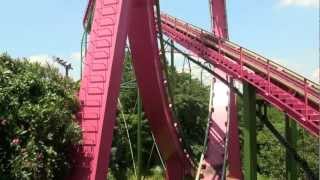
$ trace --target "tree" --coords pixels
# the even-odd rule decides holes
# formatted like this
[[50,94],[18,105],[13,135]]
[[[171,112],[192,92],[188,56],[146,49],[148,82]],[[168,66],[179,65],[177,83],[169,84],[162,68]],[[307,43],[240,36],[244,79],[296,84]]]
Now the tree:
[[[285,148],[264,125],[259,129],[257,138],[258,146],[258,159],[259,171],[261,174],[270,178],[278,178],[285,179],[286,175],[285,164],[286,159]],[[298,125],[298,138],[296,151],[308,164],[311,169],[318,178],[319,172],[318,174],[319,165],[318,163],[319,155],[317,139],[311,135],[301,127]],[[268,107],[268,117],[270,121],[279,132],[284,135],[285,133],[285,118],[284,114],[273,107]],[[298,177],[304,180],[305,175],[301,167],[300,168],[298,162]]]
[[67,174],[70,161],[68,155],[70,147],[74,144],[79,142],[81,137],[80,133],[80,129],[75,121],[75,114],[78,110],[78,104],[74,96],[77,84],[70,79],[62,77],[55,68],[48,66],[44,67],[36,63],[31,63],[24,59],[13,59],[5,54],[0,56],[0,156],[0,179],[61,179]]
[[[258,169],[259,177],[263,179],[285,179],[286,175],[285,163],[286,159],[285,148],[276,138],[266,126],[261,122],[259,118],[256,118],[257,126],[257,155]],[[298,135],[297,148],[296,150],[300,156],[307,162],[309,166],[313,171],[316,176],[320,175],[318,171],[319,165],[318,163],[319,155],[317,139],[304,130],[302,127],[298,126]],[[285,126],[285,118],[284,113],[273,107],[269,105],[267,115],[269,120],[277,130],[279,132],[284,136]],[[241,133],[243,120],[240,120],[242,117],[242,99],[238,98],[238,113],[239,118],[240,122],[240,139],[242,145],[243,143],[243,139]],[[301,179],[306,179],[302,170],[298,164],[298,177]]]
[[[195,154],[196,160],[200,157],[202,150],[203,142],[207,120],[208,110],[209,87],[202,85],[199,80],[191,78],[191,75],[186,73],[179,73],[175,71],[169,71],[169,78],[171,83],[174,76],[176,84],[172,88],[175,101],[174,105],[175,109],[176,118],[181,126],[181,130],[184,137],[184,144],[191,148],[191,153]],[[114,133],[110,166],[112,176],[116,179],[128,179],[129,176],[133,174],[133,166],[128,141],[120,112],[123,112],[128,124],[128,128],[133,148],[134,156],[136,153],[136,141],[137,113],[136,109],[137,103],[137,89],[133,69],[131,63],[131,58],[129,53],[127,53],[125,61],[120,96],[123,107],[119,109],[116,129]],[[159,173],[158,167],[163,167],[155,149],[154,150],[151,156],[150,155],[150,151],[153,144],[153,141],[148,122],[145,116],[142,122],[142,134],[143,140],[142,157],[144,172],[142,173],[146,176],[157,172]],[[149,161],[149,156],[152,158]]]

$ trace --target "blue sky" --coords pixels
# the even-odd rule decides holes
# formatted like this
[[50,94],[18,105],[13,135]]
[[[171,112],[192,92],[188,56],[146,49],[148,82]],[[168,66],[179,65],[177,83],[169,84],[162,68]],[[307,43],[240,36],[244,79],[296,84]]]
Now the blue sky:
[[[230,40],[273,59],[290,68],[310,78],[316,80],[316,71],[319,65],[318,59],[319,37],[318,0],[259,0],[233,1],[229,0],[227,4]],[[0,32],[0,52],[7,52],[14,57],[31,57],[31,59],[45,59],[54,55],[63,57],[71,62],[76,69],[72,75],[76,77],[78,73],[80,44],[82,29],[81,25],[83,14],[87,1],[85,0],[35,0],[29,1],[12,0],[8,1],[3,1],[0,8],[1,25]],[[208,5],[208,1],[162,0],[161,5],[162,10],[170,14],[183,19],[198,26],[209,30],[210,26]]]

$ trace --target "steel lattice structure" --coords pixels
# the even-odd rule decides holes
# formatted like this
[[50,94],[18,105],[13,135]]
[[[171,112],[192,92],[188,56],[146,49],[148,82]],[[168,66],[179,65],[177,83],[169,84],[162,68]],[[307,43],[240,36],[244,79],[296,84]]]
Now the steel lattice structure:
[[[98,180],[104,179],[108,168],[113,132],[116,116],[116,109],[119,92],[126,40],[128,36],[132,52],[134,69],[145,112],[158,145],[165,162],[167,179],[177,180],[182,179],[187,175],[195,176],[196,168],[182,142],[182,138],[172,111],[172,107],[166,88],[166,79],[163,69],[163,63],[160,59],[157,37],[157,18],[161,20],[162,31],[165,35],[214,66],[218,75],[227,82],[234,79],[251,86],[261,98],[284,112],[309,132],[318,137],[319,133],[320,109],[319,85],[259,55],[229,41],[228,36],[225,0],[211,0],[213,33],[208,32],[166,14],[157,17],[154,10],[155,2],[150,0],[89,0],[88,9],[84,19],[84,23],[88,22],[89,11],[93,12],[91,31],[79,96],[81,104],[81,110],[78,114],[79,123],[83,131],[83,144],[77,147],[74,153],[75,166],[69,179],[79,180],[83,179]],[[228,147],[229,167],[229,175],[236,179],[242,179],[239,162],[239,145]],[[230,91],[230,139],[229,144],[238,144],[237,125],[234,93]],[[213,143],[214,148],[207,147],[207,158],[220,142],[225,149],[225,139],[218,143]],[[221,160],[214,159],[214,161],[208,161],[210,166],[216,166],[210,162],[217,162],[221,164]],[[223,131],[222,137],[225,136],[226,130]],[[204,173],[203,178],[209,176]]]

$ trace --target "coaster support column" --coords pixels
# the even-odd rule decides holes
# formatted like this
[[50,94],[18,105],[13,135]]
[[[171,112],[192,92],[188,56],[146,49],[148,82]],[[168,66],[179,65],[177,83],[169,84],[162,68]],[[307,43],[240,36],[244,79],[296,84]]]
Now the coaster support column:
[[[285,115],[285,134],[287,142],[294,148],[298,147],[297,146],[297,141],[298,131],[296,123],[294,121],[290,120],[289,116]],[[286,179],[289,180],[297,180],[297,165],[292,153],[288,152],[290,150],[286,149]]]
[[256,127],[256,96],[254,87],[247,83],[243,83],[243,113],[242,111],[243,118],[243,126],[244,148],[244,179],[247,180],[256,180],[257,178],[257,145],[256,134],[257,136]]

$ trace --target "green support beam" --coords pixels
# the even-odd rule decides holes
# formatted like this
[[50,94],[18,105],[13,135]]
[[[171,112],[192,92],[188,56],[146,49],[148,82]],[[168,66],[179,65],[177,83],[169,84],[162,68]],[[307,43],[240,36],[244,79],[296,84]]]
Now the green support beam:
[[314,180],[317,179],[314,173],[309,166],[306,160],[305,160],[301,157],[299,155],[295,149],[287,142],[286,138],[283,137],[277,130],[269,120],[267,116],[264,116],[264,117],[261,115],[259,116],[264,118],[260,118],[261,122],[267,127],[274,136],[286,149],[287,153],[289,153],[291,157],[292,156],[295,161],[300,167],[304,172],[306,176],[306,179]]
[[[291,120],[290,119],[286,114],[285,116],[285,134],[287,142],[292,146],[292,148],[296,149],[297,145],[298,130],[295,122]],[[286,149],[286,179],[289,180],[297,180],[298,178],[298,176],[297,171],[298,173],[297,165],[296,161],[293,155],[288,151],[290,150]]]
[[172,40],[170,40],[171,45],[170,54],[171,64],[170,62],[172,72],[174,72],[175,68],[174,59],[174,50],[175,52],[174,45],[174,41]]
[[174,92],[176,85],[176,73],[174,59],[174,41],[172,40],[170,41],[171,45],[170,53],[170,57],[171,63],[170,61],[171,76],[171,80],[170,78],[171,82],[170,82],[172,93],[171,100],[173,104],[175,102],[174,99],[175,101],[174,96]]
[[142,114],[142,104],[140,95],[138,93],[138,104],[137,108],[138,112],[137,135],[137,180],[141,180],[142,163],[142,147],[141,134],[141,130]]
[[256,180],[257,178],[257,145],[256,134],[257,136],[256,127],[256,95],[254,87],[247,83],[244,83],[243,86],[243,119],[243,127],[244,149],[244,179],[247,180]]

